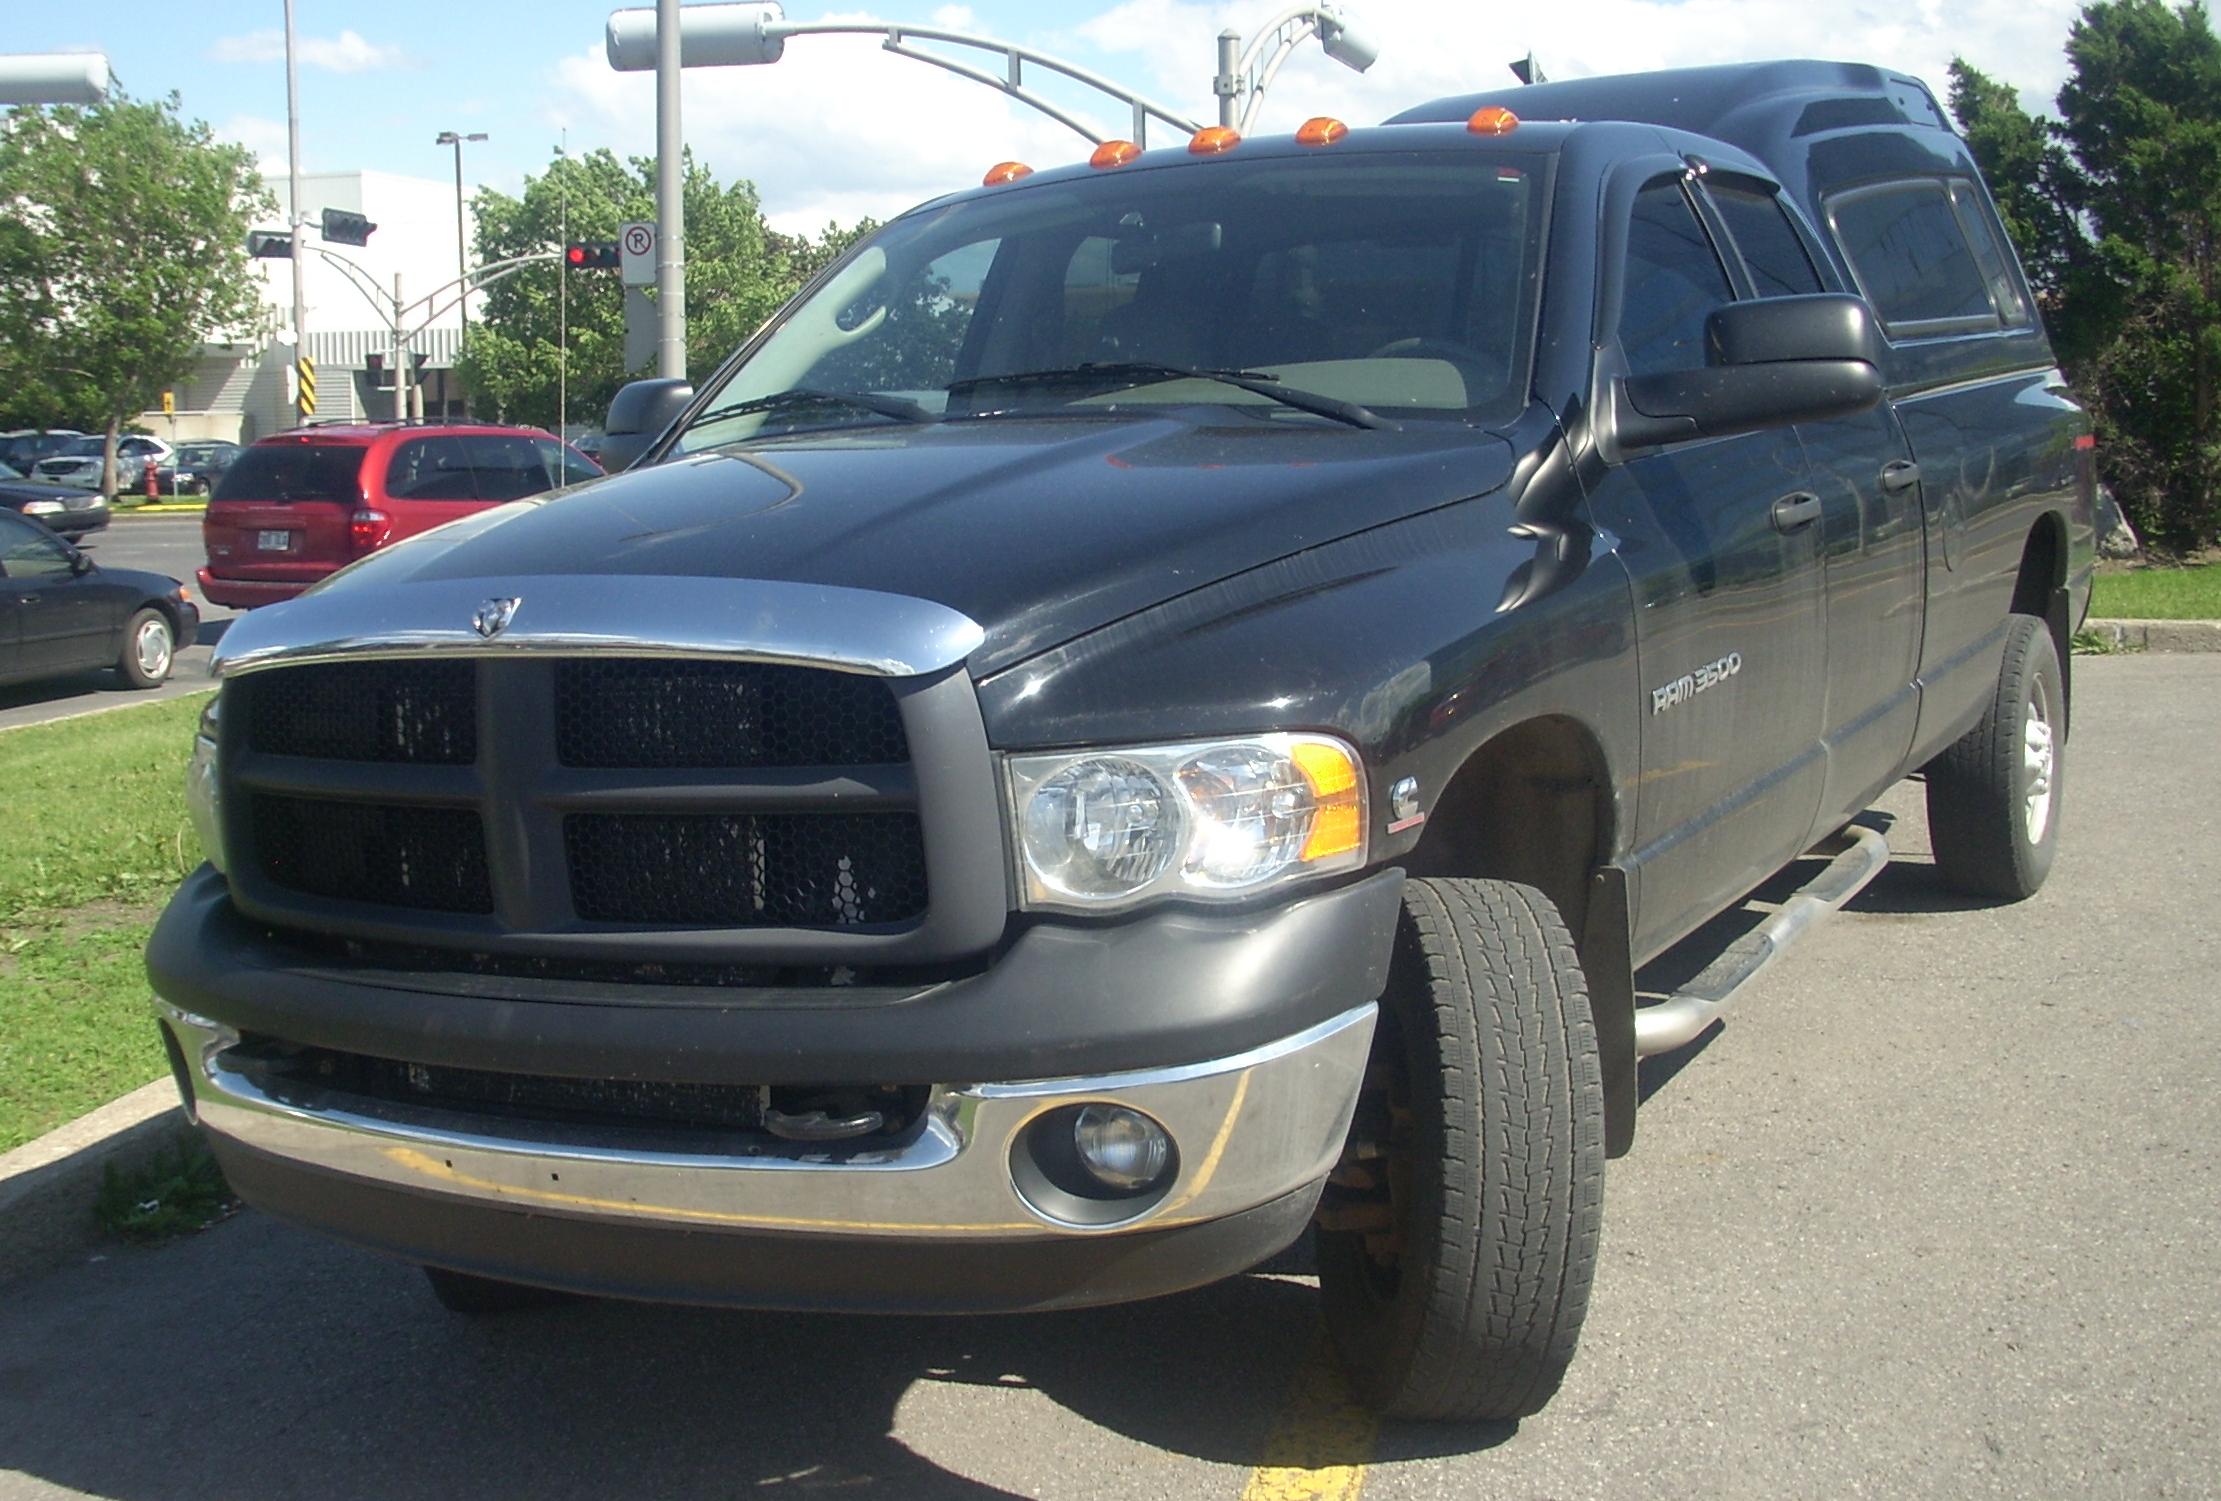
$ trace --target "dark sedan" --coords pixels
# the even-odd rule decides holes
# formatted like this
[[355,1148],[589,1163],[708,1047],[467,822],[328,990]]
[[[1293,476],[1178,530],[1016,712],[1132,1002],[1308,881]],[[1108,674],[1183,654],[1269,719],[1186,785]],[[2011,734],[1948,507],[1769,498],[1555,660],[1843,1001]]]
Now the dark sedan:
[[151,572],[100,568],[85,554],[36,523],[9,512],[0,512],[0,685],[55,676],[96,667],[113,666],[131,687],[153,688],[169,676],[177,651],[194,643],[200,613],[183,583]]
[[109,504],[98,492],[27,477],[5,463],[0,463],[0,507],[33,518],[57,534],[73,538],[107,527],[110,517]]
[[213,493],[216,483],[230,464],[243,450],[240,445],[225,441],[200,441],[180,444],[170,459],[161,464],[156,471],[157,492],[162,495],[205,495]]

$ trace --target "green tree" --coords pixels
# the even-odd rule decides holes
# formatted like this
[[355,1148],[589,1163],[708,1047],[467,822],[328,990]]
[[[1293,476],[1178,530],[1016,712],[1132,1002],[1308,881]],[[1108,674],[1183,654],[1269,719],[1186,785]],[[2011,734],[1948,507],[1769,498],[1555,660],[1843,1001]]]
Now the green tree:
[[2085,7],[2067,38],[2070,77],[2057,95],[2058,121],[2027,117],[2007,90],[1961,64],[1953,68],[1952,105],[2045,301],[2046,315],[2071,378],[2096,415],[2101,469],[2143,534],[2177,549],[2204,546],[2221,534],[2221,46],[2200,3],[2171,8],[2159,0],[2109,0]]
[[173,95],[153,102],[117,97],[95,107],[16,108],[0,120],[0,421],[38,426],[73,425],[104,429],[108,438],[103,488],[113,490],[116,434],[125,418],[157,404],[161,392],[190,374],[202,342],[216,338],[251,338],[267,317],[243,248],[249,224],[274,209],[245,147],[215,141],[205,123],[182,121]]
[[[561,421],[599,421],[618,386],[641,373],[624,369],[623,289],[614,273],[575,272],[551,262],[527,268],[492,287],[467,339],[460,370],[478,405],[503,418],[551,425]],[[810,276],[860,232],[829,227],[824,240],[782,236],[765,226],[754,186],[742,180],[723,187],[688,155],[684,176],[689,370],[701,377],[721,363]],[[600,151],[577,157],[559,157],[539,177],[528,177],[521,198],[483,189],[477,196],[477,254],[481,263],[560,247],[569,241],[615,240],[622,222],[654,218],[653,161]],[[567,410],[558,415],[560,331],[567,319]]]

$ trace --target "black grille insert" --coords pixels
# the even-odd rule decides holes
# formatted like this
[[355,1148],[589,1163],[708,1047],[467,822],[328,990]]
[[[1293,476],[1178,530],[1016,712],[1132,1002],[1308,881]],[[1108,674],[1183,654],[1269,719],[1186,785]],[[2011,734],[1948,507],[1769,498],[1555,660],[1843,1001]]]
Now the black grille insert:
[[884,681],[820,669],[733,662],[589,659],[562,662],[556,672],[557,750],[562,765],[579,768],[694,769],[901,764],[910,757],[896,701]]
[[435,765],[470,765],[476,758],[476,666],[470,662],[367,661],[303,666],[242,676],[230,691],[244,695],[248,746],[256,752],[324,759]]
[[911,813],[658,814],[571,814],[564,821],[574,907],[583,920],[618,923],[819,928],[900,923],[920,917],[928,905],[923,845],[918,819]]
[[444,807],[389,806],[302,798],[257,792],[250,797],[253,847],[263,875],[277,886],[323,898],[421,910],[479,914],[492,913],[493,903],[481,818],[475,810]]

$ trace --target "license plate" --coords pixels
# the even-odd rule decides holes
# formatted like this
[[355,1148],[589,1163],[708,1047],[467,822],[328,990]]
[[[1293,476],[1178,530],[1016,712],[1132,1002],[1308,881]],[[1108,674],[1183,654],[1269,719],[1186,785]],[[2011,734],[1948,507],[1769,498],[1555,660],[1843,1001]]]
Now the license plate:
[[290,550],[291,534],[288,530],[262,530],[258,532],[257,544],[258,550],[269,552],[281,552]]

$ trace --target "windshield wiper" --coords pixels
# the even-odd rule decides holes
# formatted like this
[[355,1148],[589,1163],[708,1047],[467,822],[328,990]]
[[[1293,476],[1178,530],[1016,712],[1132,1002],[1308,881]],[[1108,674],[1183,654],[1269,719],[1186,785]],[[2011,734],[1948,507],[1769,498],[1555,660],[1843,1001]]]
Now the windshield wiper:
[[862,392],[833,391],[810,388],[795,388],[714,408],[696,417],[688,426],[690,430],[704,423],[733,416],[810,407],[841,406],[885,416],[907,423],[926,424],[941,421],[940,416],[918,403],[902,398]]
[[1240,369],[1197,367],[1148,361],[1087,362],[1075,366],[969,378],[951,383],[947,388],[951,397],[989,386],[1100,385],[1129,388],[1168,378],[1203,379],[1236,387],[1300,410],[1362,428],[1375,429],[1389,425],[1381,417],[1359,404],[1285,385],[1279,377],[1268,372]]

